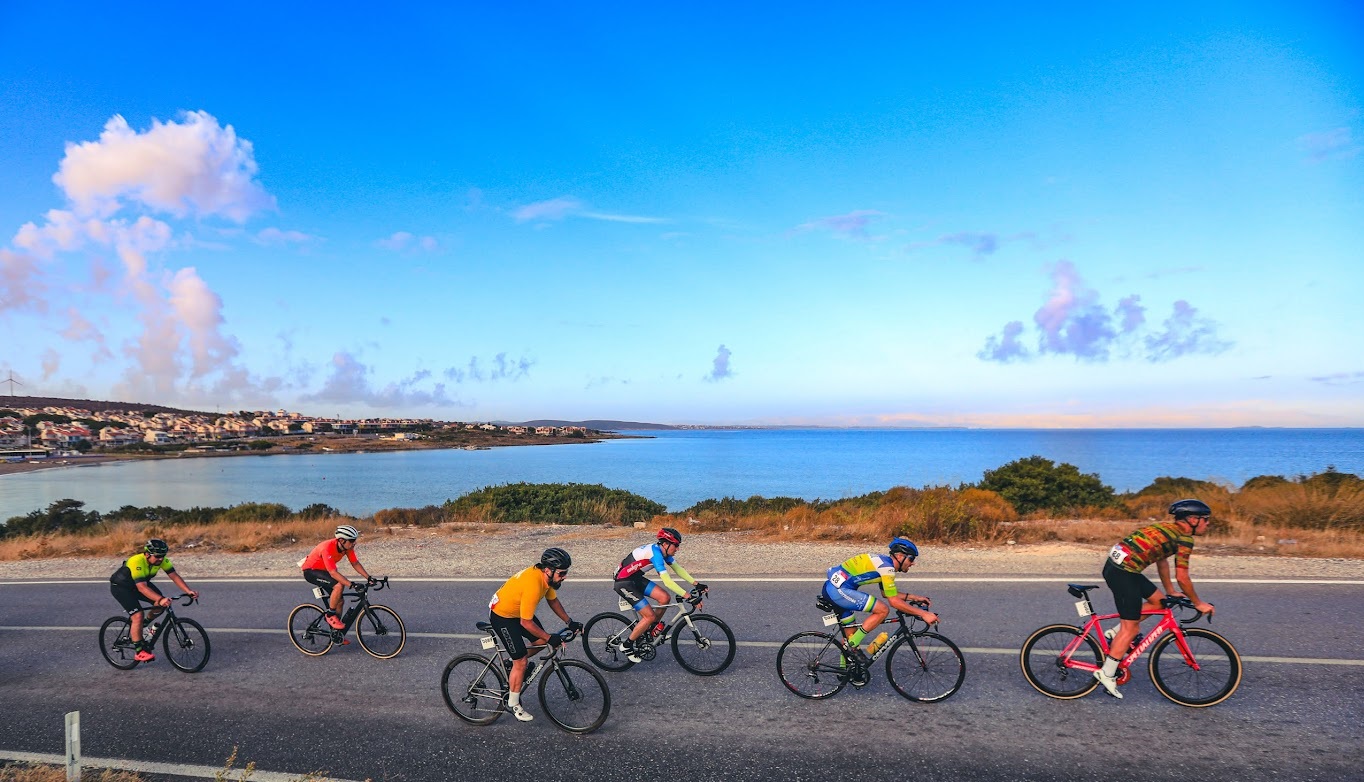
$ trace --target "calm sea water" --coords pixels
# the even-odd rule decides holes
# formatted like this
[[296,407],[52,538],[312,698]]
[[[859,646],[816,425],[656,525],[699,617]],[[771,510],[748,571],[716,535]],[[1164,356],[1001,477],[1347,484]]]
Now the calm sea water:
[[249,501],[282,503],[296,509],[319,501],[358,516],[385,508],[433,505],[485,486],[516,482],[580,482],[630,490],[679,511],[705,498],[755,495],[834,499],[904,485],[916,487],[978,481],[984,471],[1033,454],[1076,465],[1119,491],[1138,490],[1160,475],[1207,479],[1238,485],[1258,474],[1296,475],[1318,472],[1333,464],[1338,470],[1364,475],[1364,429],[1247,429],[1225,430],[703,430],[648,432],[652,439],[618,440],[592,444],[500,448],[482,451],[436,450],[389,453],[252,456],[128,462],[0,476],[0,519],[32,511],[64,497],[85,501],[90,509],[106,511],[125,505],[224,506]]

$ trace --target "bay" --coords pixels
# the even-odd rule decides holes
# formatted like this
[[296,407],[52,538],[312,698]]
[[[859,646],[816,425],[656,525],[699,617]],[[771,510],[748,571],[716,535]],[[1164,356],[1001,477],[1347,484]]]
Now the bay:
[[316,454],[191,458],[109,463],[95,467],[59,468],[0,476],[0,519],[39,509],[62,497],[83,500],[89,509],[107,511],[123,506],[224,506],[246,502],[279,502],[296,509],[322,502],[360,517],[384,508],[435,505],[485,486],[519,482],[570,482],[600,484],[641,494],[676,512],[706,498],[764,496],[836,499],[903,485],[917,487],[979,481],[985,471],[1033,454],[1075,465],[1120,491],[1136,491],[1160,476],[1187,477],[1235,485],[1259,474],[1291,476],[1323,471],[1328,467],[1364,475],[1364,429],[1008,430],[752,429],[632,432],[647,437],[586,444],[510,447],[479,451],[435,450],[353,454]]

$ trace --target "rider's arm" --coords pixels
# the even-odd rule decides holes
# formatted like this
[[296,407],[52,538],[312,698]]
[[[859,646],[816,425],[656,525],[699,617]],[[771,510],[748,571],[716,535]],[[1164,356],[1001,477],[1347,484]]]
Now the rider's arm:
[[190,588],[177,571],[170,571],[167,574],[170,579],[184,592],[197,597],[198,593],[194,590]]
[[1208,614],[1212,614],[1214,609],[1212,605],[1204,602],[1197,596],[1187,567],[1176,567],[1176,574],[1178,582],[1183,593],[1194,605],[1196,609]]
[[557,597],[547,599],[547,604],[551,609],[566,625],[571,622],[571,618],[563,607],[561,602]]
[[356,571],[367,580],[372,578],[365,568],[361,564],[357,559],[352,559],[352,563]]
[[659,550],[656,544],[652,554],[652,565],[663,585],[678,596],[683,596],[687,595],[687,590],[681,587],[670,575],[669,568],[676,569],[680,576],[684,572],[674,564],[668,563]]
[[[682,579],[690,583],[694,586],[698,583],[696,579],[687,572],[680,564],[673,562],[667,566]],[[686,593],[678,593],[682,595]]]
[[1172,584],[1170,576],[1170,566],[1168,558],[1164,558],[1157,561],[1157,568],[1161,582],[1167,596],[1176,595],[1180,593]]
[[936,614],[925,609],[913,605],[909,600],[923,599],[916,596],[896,596],[887,598],[892,607],[904,613],[915,616],[930,624],[936,622],[938,618]]
[[155,605],[160,605],[162,600],[167,600],[151,588],[148,581],[141,580],[134,583],[140,593],[141,593]]

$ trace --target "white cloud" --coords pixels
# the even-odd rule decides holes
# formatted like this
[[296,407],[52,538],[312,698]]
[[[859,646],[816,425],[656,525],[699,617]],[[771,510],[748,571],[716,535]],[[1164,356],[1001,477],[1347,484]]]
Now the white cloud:
[[434,252],[440,249],[439,241],[434,236],[418,236],[406,231],[398,231],[388,237],[374,242],[376,247],[396,252]]
[[565,196],[525,205],[514,210],[511,214],[517,222],[538,221],[557,221],[572,217],[578,217],[602,221],[639,224],[653,224],[670,222],[665,218],[607,213],[592,210],[578,198]]
[[273,227],[268,227],[258,232],[254,239],[255,243],[267,246],[294,245],[307,245],[319,241],[321,237],[294,230],[283,230]]

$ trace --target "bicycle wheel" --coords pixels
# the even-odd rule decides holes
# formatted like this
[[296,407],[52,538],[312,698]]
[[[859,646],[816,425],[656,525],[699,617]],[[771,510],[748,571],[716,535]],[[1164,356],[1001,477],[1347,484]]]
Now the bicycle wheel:
[[1195,669],[1186,662],[1173,634],[1167,634],[1156,643],[1149,656],[1149,672],[1153,682],[1162,695],[1179,704],[1191,707],[1206,707],[1221,703],[1238,688],[1243,672],[1239,654],[1229,641],[1213,631],[1201,628],[1183,629],[1185,641],[1199,669]]
[[163,648],[168,659],[175,668],[186,673],[196,673],[202,670],[208,662],[211,650],[208,637],[203,627],[194,620],[177,618],[172,624],[163,631]]
[[475,725],[485,725],[494,722],[503,714],[505,697],[508,691],[506,677],[496,659],[492,660],[477,654],[465,654],[452,659],[446,666],[442,674],[441,687],[442,695],[448,708],[460,719]]
[[331,629],[325,620],[323,610],[313,604],[302,604],[293,609],[288,618],[288,627],[290,639],[299,651],[310,656],[320,656],[328,652],[333,644]]
[[1081,697],[1093,691],[1099,685],[1091,671],[1072,667],[1068,664],[1071,660],[1092,665],[1096,669],[1102,665],[1102,653],[1098,644],[1091,636],[1084,635],[1082,644],[1066,657],[1065,651],[1083,631],[1073,625],[1059,624],[1044,627],[1034,632],[1023,645],[1020,654],[1020,664],[1025,677],[1031,685],[1044,694],[1059,699],[1072,699]]
[[695,614],[690,617],[690,626],[685,620],[674,627],[671,641],[672,651],[679,664],[689,672],[702,676],[718,675],[733,662],[736,646],[733,634],[729,627],[719,618],[705,614]]
[[372,605],[356,620],[355,627],[359,642],[363,649],[376,658],[391,659],[401,652],[405,645],[405,627],[400,617],[391,609],[382,605]]
[[965,660],[960,650],[952,641],[937,633],[927,632],[920,635],[910,636],[901,635],[887,655],[886,664],[887,677],[895,690],[904,697],[917,702],[935,702],[944,700],[958,691],[962,685],[966,670]]
[[561,729],[576,734],[592,733],[604,723],[609,713],[611,700],[609,690],[603,676],[584,662],[568,659],[547,664],[551,667],[541,675],[538,690],[539,699],[546,715]]
[[128,617],[114,616],[104,622],[99,631],[100,651],[108,663],[121,670],[129,670],[140,664],[134,658],[136,648],[129,635],[131,623]]
[[802,632],[791,637],[780,647],[776,663],[779,677],[788,690],[801,697],[809,699],[820,699],[829,697],[841,691],[848,682],[849,663],[832,635],[816,632]]
[[628,669],[636,664],[627,659],[625,654],[614,647],[613,643],[627,638],[633,623],[621,614],[608,612],[595,615],[586,623],[582,636],[583,647],[589,659],[598,667],[611,672],[620,672]]

